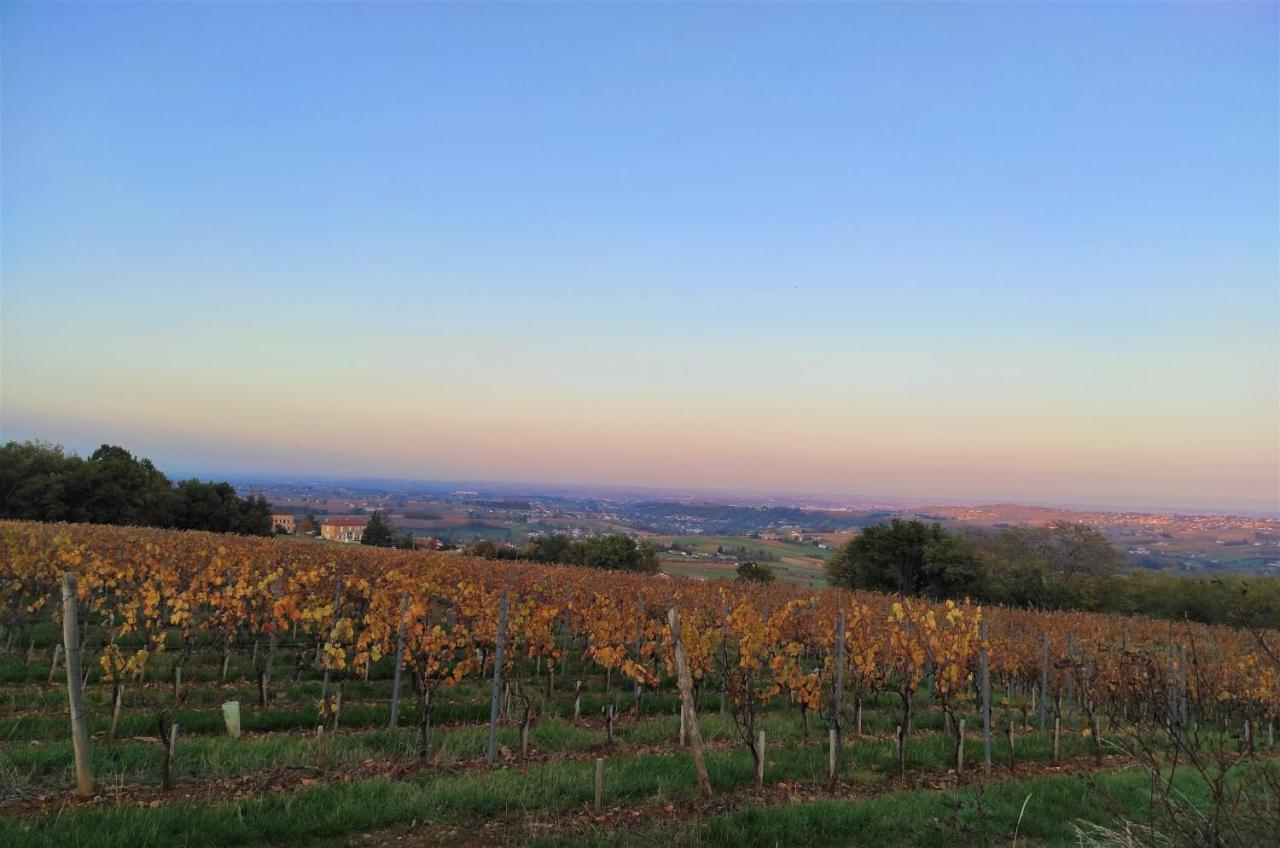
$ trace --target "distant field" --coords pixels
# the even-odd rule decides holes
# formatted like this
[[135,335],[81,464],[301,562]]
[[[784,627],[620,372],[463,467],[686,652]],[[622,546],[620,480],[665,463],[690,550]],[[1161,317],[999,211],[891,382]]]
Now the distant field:
[[[819,548],[815,545],[731,535],[694,535],[688,536],[654,537],[654,542],[676,544],[691,550],[695,555],[687,556],[665,551],[661,556],[661,568],[665,573],[708,579],[734,579],[736,575],[734,569],[737,559],[756,559],[770,565],[781,581],[808,588],[819,588],[825,585],[824,562],[834,554],[834,550]],[[738,554],[740,548],[746,549],[744,554]],[[718,549],[725,551],[724,555],[717,554]]]

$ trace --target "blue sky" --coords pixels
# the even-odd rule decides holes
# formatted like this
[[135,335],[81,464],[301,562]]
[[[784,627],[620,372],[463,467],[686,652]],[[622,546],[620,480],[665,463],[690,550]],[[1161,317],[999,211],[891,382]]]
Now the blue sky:
[[1276,4],[6,4],[2,7],[0,423],[5,438],[51,438],[83,451],[109,439],[182,469],[739,487],[991,499],[1265,508],[1278,506],[1278,39]]

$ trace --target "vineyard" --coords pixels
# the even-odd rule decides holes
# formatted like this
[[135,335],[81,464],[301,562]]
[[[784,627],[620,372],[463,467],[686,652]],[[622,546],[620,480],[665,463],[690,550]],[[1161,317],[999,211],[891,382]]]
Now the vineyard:
[[[1274,728],[1280,706],[1280,635],[1117,616],[984,608],[972,603],[657,577],[353,546],[319,546],[192,532],[0,522],[0,614],[6,648],[0,674],[0,845],[219,845],[353,840],[357,844],[847,844],[854,834],[869,844],[1076,844],[1078,827],[1160,819],[1176,831],[1190,818],[1219,845],[1252,844],[1276,820]],[[1259,786],[1224,823],[1214,819],[1244,781]],[[1187,798],[1178,810],[1152,798]]]

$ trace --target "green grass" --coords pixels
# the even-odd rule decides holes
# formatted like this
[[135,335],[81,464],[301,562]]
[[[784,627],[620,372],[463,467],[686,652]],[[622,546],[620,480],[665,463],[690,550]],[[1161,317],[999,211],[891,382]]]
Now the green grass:
[[[577,809],[591,802],[591,763],[559,763],[522,772],[510,769],[438,778],[425,776],[402,782],[382,780],[316,786],[292,793],[257,797],[234,803],[180,803],[149,810],[131,806],[86,807],[34,819],[0,818],[0,843],[12,848],[210,846],[296,842],[343,835],[414,821],[473,822],[498,818],[517,819],[530,812],[556,813]],[[1100,798],[1086,791],[1078,777],[1053,776],[941,792],[926,790],[893,793],[862,801],[827,800],[776,807],[753,807],[706,819],[649,825],[653,832],[630,829],[621,833],[601,831],[585,844],[670,844],[723,846],[826,845],[889,845],[952,846],[960,834],[982,833],[1002,841],[1017,828],[1028,844],[1071,845],[1070,822],[1080,819],[1102,823],[1110,820]],[[678,757],[635,757],[609,763],[606,770],[606,803],[690,801],[695,793],[687,759]],[[1138,771],[1097,775],[1098,783],[1137,817],[1144,815],[1147,777]],[[720,792],[750,780],[750,763],[740,755],[709,757],[712,782]],[[1190,774],[1179,782],[1179,788],[1195,801],[1202,793]],[[1024,801],[1028,805],[1020,826],[1017,821]],[[539,844],[569,844],[548,839]]]

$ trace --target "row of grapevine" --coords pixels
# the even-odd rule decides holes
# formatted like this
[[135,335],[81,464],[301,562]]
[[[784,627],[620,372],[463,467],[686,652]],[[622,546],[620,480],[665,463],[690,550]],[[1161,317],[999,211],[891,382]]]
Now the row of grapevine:
[[[866,697],[890,694],[901,704],[900,737],[905,741],[923,693],[961,745],[958,717],[978,703],[980,655],[986,654],[992,688],[1006,710],[1042,727],[1070,704],[1092,726],[1139,721],[1180,733],[1195,722],[1273,721],[1280,706],[1280,672],[1273,658],[1274,634],[1097,614],[1035,612],[832,590],[816,593],[780,586],[740,585],[351,546],[322,546],[200,533],[98,526],[0,522],[0,617],[9,639],[20,638],[41,620],[60,620],[58,597],[64,572],[76,576],[82,646],[117,690],[141,680],[156,653],[174,652],[175,687],[198,646],[228,654],[251,645],[263,703],[282,650],[325,676],[322,719],[336,724],[343,681],[391,658],[412,682],[422,754],[430,748],[433,694],[472,675],[498,675],[514,693],[526,732],[536,691],[551,692],[571,661],[602,674],[610,692],[623,680],[639,691],[666,684],[676,674],[667,610],[679,609],[684,654],[695,691],[717,693],[737,723],[743,743],[759,761],[757,719],[766,706],[784,701],[838,731],[861,724],[860,705]],[[87,644],[89,630],[101,635],[96,645]]]

